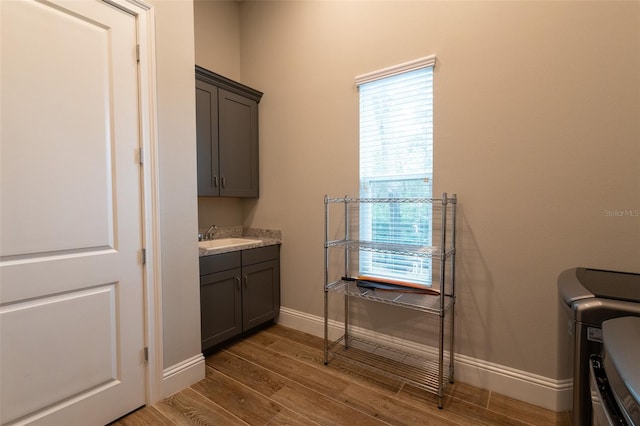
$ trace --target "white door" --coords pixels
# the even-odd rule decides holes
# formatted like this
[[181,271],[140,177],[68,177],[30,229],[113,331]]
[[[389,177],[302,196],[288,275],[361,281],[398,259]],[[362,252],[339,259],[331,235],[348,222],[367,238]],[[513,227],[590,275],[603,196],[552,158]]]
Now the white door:
[[0,108],[0,424],[31,422],[56,425],[103,424],[145,404],[145,363],[144,350],[141,177],[138,161],[139,117],[135,17],[108,3],[95,0],[0,0],[1,103]]

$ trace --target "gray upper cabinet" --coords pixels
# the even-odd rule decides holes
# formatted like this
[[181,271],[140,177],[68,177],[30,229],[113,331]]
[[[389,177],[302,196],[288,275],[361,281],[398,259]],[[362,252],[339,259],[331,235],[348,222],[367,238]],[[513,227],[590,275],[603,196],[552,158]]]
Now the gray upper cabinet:
[[196,65],[196,105],[198,181],[198,196],[259,197],[258,137],[258,104],[262,96],[261,92],[238,83],[200,67]]

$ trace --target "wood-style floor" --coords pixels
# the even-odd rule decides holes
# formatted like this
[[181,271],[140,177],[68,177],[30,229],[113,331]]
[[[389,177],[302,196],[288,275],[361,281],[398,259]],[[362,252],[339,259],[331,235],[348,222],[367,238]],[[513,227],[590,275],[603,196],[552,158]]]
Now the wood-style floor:
[[457,382],[448,389],[443,409],[438,409],[435,396],[419,389],[371,373],[358,370],[337,360],[331,360],[328,366],[323,365],[322,339],[280,325],[275,325],[235,343],[206,358],[206,378],[153,406],[145,407],[118,420],[113,425],[345,425],[353,426],[370,425],[570,425],[568,413],[557,413]]

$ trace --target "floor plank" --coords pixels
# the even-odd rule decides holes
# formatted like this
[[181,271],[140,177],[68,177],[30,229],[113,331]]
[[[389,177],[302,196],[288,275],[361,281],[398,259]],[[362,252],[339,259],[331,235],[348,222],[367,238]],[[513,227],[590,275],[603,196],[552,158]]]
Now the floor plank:
[[529,424],[536,425],[569,425],[568,417],[542,408],[495,393],[492,393],[489,401],[488,408],[490,411],[499,412],[512,417],[517,418]]
[[[349,382],[342,380],[329,380],[313,368],[257,345],[253,345],[248,341],[228,349],[228,354],[236,357],[235,362],[213,363],[214,368],[219,369],[226,374],[235,375],[245,386],[250,386],[258,392],[265,392],[273,400],[313,421],[323,424],[383,424],[372,417],[335,399],[335,395],[349,386]],[[277,390],[273,392],[273,383],[278,383]],[[296,379],[286,378],[285,375]],[[243,376],[238,373],[244,371]]]
[[283,406],[272,399],[209,367],[207,369],[207,377],[203,380],[192,386],[192,388],[203,395],[211,401],[219,405],[226,410],[234,414],[248,424],[266,424],[282,410]]
[[344,403],[345,403],[387,423],[394,425],[398,424],[407,425],[456,425],[457,423],[442,416],[440,411],[433,404],[429,407],[423,404],[418,404],[412,403],[393,397],[388,396],[368,389],[361,386],[355,385],[347,388],[344,392],[336,397]]
[[[268,397],[286,385],[286,382],[284,378],[266,369],[260,368],[244,359],[226,351],[222,351],[207,357],[206,362],[207,366],[239,382],[261,394]],[[207,375],[212,374],[207,368]]]
[[244,425],[248,424],[244,422],[230,412],[224,409],[193,389],[188,388],[171,396],[164,401],[155,406],[162,414],[175,424],[182,425],[182,424],[189,425],[193,424],[202,425]]
[[454,383],[447,390],[443,409],[437,409],[437,398],[434,394],[364,368],[359,368],[337,358],[331,358],[328,365],[324,364],[323,339],[279,325],[273,325],[206,357],[206,378],[186,389],[153,406],[140,409],[114,422],[116,426],[169,425],[313,425],[344,425],[348,426],[373,425],[483,425],[487,426],[504,425],[548,425],[569,426],[568,413],[556,413],[461,383]]
[[158,410],[156,406],[151,407],[143,407],[111,423],[110,426],[146,426],[150,425],[167,426],[177,425],[178,424],[165,416]]
[[348,386],[350,382],[344,378],[328,375],[323,371],[296,360],[281,353],[254,344],[251,342],[248,341],[244,342],[240,342],[227,350],[231,353],[254,363],[264,368],[274,372],[284,377],[295,377],[297,382],[324,395],[332,395],[338,393]]
[[[406,402],[393,397],[401,387],[396,384],[392,386],[386,385],[373,390],[370,382],[361,383],[353,380],[346,380],[344,390],[334,394],[334,398],[343,403],[367,414],[390,424],[419,424],[423,425],[434,424],[455,424],[442,417],[432,401],[428,405],[407,404]],[[328,374],[333,374],[331,381],[344,380],[345,374],[339,371],[336,372],[324,365],[322,351],[301,345],[297,343],[276,341],[262,336],[257,336],[246,345],[264,346],[262,350],[271,351],[278,354],[286,354],[293,359],[286,364],[291,364],[294,360],[306,364],[309,369],[305,369],[305,382],[309,377],[310,383],[305,384],[311,388],[315,385],[316,377],[319,373],[325,381]],[[252,356],[253,352],[250,351],[244,353]],[[383,378],[388,382],[396,382],[390,379]],[[274,368],[271,364],[265,368]],[[394,388],[393,392],[388,392],[390,388]],[[261,351],[257,346],[254,350]]]
[[[326,367],[324,363],[324,352],[322,348],[322,340],[314,336],[307,335],[302,339],[289,340],[285,337],[275,334],[277,338],[271,339],[271,343],[267,347],[275,351],[285,354],[290,357],[315,366],[324,366],[325,372],[342,377],[348,376],[350,381],[358,383],[365,386],[372,386],[379,391],[385,391],[394,396],[404,384],[400,381],[392,379],[369,369],[363,368],[336,358],[331,359]],[[283,327],[276,326],[264,331],[265,334],[270,334],[274,330],[281,330]],[[312,340],[305,337],[308,336],[314,339],[313,344],[308,344]],[[267,339],[261,339],[257,342],[263,342]],[[287,332],[286,335],[292,335],[293,333]],[[255,342],[253,338],[251,341]]]

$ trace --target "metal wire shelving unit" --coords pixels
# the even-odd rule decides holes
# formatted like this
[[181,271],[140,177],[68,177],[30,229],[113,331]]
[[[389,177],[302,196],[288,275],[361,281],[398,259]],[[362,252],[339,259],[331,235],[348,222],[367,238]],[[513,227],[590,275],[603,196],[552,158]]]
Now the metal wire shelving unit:
[[[442,409],[445,391],[449,384],[454,382],[454,332],[455,292],[456,214],[457,196],[443,193],[441,198],[332,198],[325,195],[324,296],[324,364],[328,364],[333,356],[436,394],[438,398],[438,407]],[[438,317],[438,343],[435,351],[418,355],[353,335],[350,330],[349,311],[352,298],[396,306],[421,312]],[[391,204],[410,203],[430,208],[439,206],[439,214],[432,217],[440,229],[438,238],[432,237],[437,246],[427,246],[408,244],[382,243],[360,239],[358,224],[354,223],[353,214],[362,204]],[[438,268],[432,285],[440,292],[435,294],[421,294],[359,287],[352,278],[356,269],[352,258],[356,258],[363,252],[406,255],[417,258],[429,258]],[[329,340],[329,293],[336,293],[344,296],[344,333],[334,341]],[[330,239],[331,205],[342,205],[338,219],[345,235],[337,239]],[[332,251],[337,251],[343,265],[336,267],[330,260]],[[445,328],[447,319],[449,328],[448,338],[445,343]],[[331,271],[332,268],[343,268],[339,271]]]

